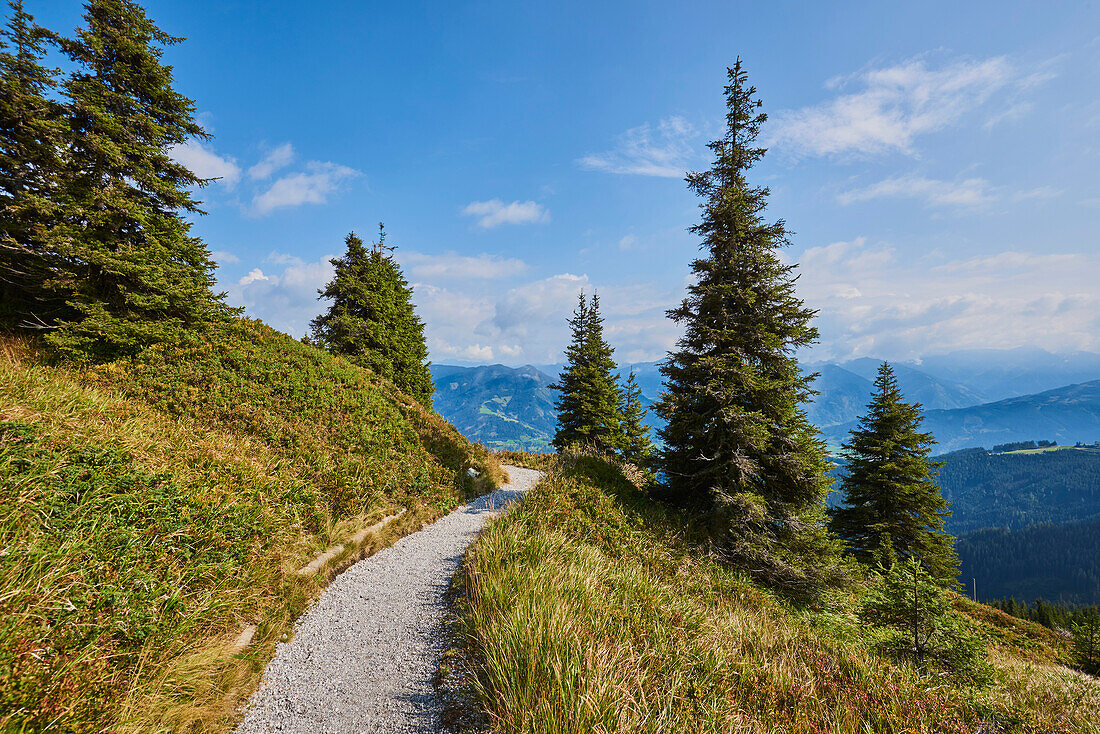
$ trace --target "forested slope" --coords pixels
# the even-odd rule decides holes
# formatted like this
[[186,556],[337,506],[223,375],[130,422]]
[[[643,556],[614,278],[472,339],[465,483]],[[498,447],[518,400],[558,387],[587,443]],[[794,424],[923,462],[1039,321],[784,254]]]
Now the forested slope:
[[[494,458],[381,378],[253,321],[226,320],[176,343],[149,348],[134,357],[83,370],[50,365],[32,341],[6,337],[0,356],[0,584],[5,613],[0,620],[0,729],[74,731],[223,728],[295,617],[316,593],[322,578],[299,576],[295,571],[322,550],[402,506],[411,509],[381,537],[351,548],[335,562],[342,564],[499,482],[503,475]],[[232,643],[248,624],[257,627],[250,644],[237,650]]]
[[1068,449],[1036,453],[991,453],[981,448],[954,452],[936,458],[943,462],[937,481],[955,513],[946,523],[948,531],[958,534],[988,527],[1020,528],[1042,522],[1063,523],[1076,521],[1100,515],[1100,449]]
[[976,579],[978,597],[984,600],[1001,599],[1011,597],[1030,603],[1039,598],[1063,604],[1100,604],[1100,517],[1089,521],[1063,524],[1043,523],[1021,529],[987,528],[959,536],[957,547],[961,563],[960,578],[965,585]]

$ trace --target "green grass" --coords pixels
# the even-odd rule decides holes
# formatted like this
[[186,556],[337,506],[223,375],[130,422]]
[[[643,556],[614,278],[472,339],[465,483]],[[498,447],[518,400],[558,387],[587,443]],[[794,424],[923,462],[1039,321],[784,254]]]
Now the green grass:
[[[252,321],[229,322],[193,342],[147,351],[135,359],[82,371],[47,364],[33,344],[11,338],[0,343],[0,706],[0,731],[226,731],[234,724],[235,708],[252,689],[275,646],[332,572],[504,480],[496,459],[380,378]],[[339,557],[319,577],[299,577],[294,571],[329,546],[401,506],[411,509],[400,521]],[[230,645],[246,623],[258,626],[252,644],[231,655]],[[471,480],[467,467],[481,472]]]
[[1015,454],[1037,454],[1065,450],[1092,451],[1097,451],[1098,449],[1092,446],[1059,445],[1032,449],[1025,449],[1013,451],[998,452],[998,454],[1008,455]]
[[875,638],[856,617],[862,587],[856,583],[808,606],[795,606],[710,558],[695,542],[691,526],[647,498],[619,469],[594,458],[572,458],[557,465],[517,510],[492,524],[472,546],[459,579],[460,634],[473,675],[472,688],[497,732],[782,732],[789,734],[872,732],[1100,732],[1100,682],[1061,666],[1067,659],[1066,643],[1046,630],[957,596],[956,611],[986,642],[995,672],[992,684],[980,687],[942,676],[924,678],[908,665],[878,655]]

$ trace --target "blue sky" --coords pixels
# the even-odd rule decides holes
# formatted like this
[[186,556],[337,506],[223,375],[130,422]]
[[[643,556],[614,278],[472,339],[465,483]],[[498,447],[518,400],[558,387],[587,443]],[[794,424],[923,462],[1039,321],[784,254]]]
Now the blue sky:
[[[721,132],[725,67],[740,55],[770,117],[763,136],[771,151],[754,178],[772,188],[770,216],[785,219],[795,234],[786,256],[801,263],[800,292],[820,316],[821,342],[807,358],[908,358],[960,348],[1035,345],[1055,351],[1100,350],[1100,5],[1093,3],[763,3],[263,2],[147,0],[146,9],[166,31],[189,39],[166,52],[181,91],[190,96],[214,139],[176,152],[201,175],[223,177],[200,193],[208,213],[194,224],[220,262],[218,279],[234,304],[297,337],[323,306],[315,297],[348,230],[372,239],[381,220],[412,284],[434,362],[555,363],[567,338],[564,321],[580,289],[599,289],[611,339],[622,362],[659,359],[678,337],[663,311],[681,298],[698,242],[686,229],[697,220],[696,202],[682,182],[682,171],[707,167],[705,142]],[[27,0],[40,22],[64,34],[79,24],[79,2]]]

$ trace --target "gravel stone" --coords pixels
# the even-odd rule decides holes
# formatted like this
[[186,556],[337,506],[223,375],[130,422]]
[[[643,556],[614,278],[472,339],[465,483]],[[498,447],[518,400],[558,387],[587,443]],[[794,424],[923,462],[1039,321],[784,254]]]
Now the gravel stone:
[[251,698],[237,734],[258,734],[272,732],[308,732],[318,734],[440,732],[440,706],[432,683],[442,651],[442,627],[444,595],[466,549],[486,522],[536,484],[542,474],[536,470],[507,466],[512,482],[459,508],[418,532],[401,538],[393,546],[359,562],[334,579],[296,624],[292,641],[278,644],[275,656],[268,665],[259,688]]

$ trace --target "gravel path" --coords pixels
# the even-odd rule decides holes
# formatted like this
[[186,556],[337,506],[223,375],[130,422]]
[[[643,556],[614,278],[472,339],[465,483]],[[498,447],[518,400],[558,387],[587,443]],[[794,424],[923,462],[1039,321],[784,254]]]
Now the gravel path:
[[398,540],[395,545],[357,563],[336,578],[297,623],[292,641],[278,644],[275,657],[266,668],[261,686],[252,697],[237,734],[276,732],[307,732],[321,734],[373,732],[438,732],[439,708],[432,683],[441,650],[440,630],[444,608],[443,596],[469,544],[488,519],[535,485],[541,475],[538,471],[508,466],[511,483],[460,508],[422,530]]

